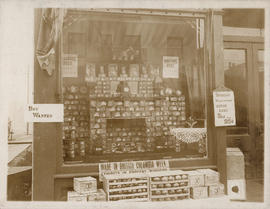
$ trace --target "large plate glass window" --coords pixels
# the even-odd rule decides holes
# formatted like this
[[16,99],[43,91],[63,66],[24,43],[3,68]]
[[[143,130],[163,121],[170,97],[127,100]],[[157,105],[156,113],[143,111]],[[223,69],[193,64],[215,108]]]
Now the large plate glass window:
[[206,95],[205,55],[205,40],[204,19],[180,17],[176,18],[168,17],[119,14],[102,15],[93,12],[72,18],[64,24],[61,48],[61,69],[64,111],[64,122],[62,126],[63,156],[65,163],[74,162],[84,162],[88,163],[110,161],[173,158],[184,159],[205,158],[209,155],[207,150]]

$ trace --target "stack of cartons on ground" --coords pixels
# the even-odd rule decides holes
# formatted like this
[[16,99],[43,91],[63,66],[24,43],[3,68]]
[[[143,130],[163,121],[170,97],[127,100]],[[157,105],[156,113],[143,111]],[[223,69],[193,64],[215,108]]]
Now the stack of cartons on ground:
[[224,185],[219,182],[219,173],[211,169],[197,169],[199,170],[192,171],[188,171],[189,177],[190,194],[192,199],[198,199],[212,197],[216,197],[223,196],[224,194]]
[[97,189],[97,182],[95,178],[88,176],[90,177],[85,177],[75,178],[73,179],[74,189],[76,191],[69,191],[68,194],[68,201],[104,201],[106,200],[106,196],[104,191],[101,189]]

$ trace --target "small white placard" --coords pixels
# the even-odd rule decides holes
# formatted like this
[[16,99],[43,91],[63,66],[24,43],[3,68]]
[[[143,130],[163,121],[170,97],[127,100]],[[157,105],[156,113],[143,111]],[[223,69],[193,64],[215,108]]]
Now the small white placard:
[[231,91],[214,91],[213,93],[215,121],[215,126],[232,126],[236,125],[235,112],[235,108],[234,95],[233,91],[229,90]]
[[78,56],[74,54],[63,54],[62,57],[62,77],[77,77],[78,75]]
[[179,78],[179,58],[176,56],[163,56],[163,78]]
[[28,122],[63,122],[63,115],[64,111],[63,104],[28,104],[25,109],[25,121]]

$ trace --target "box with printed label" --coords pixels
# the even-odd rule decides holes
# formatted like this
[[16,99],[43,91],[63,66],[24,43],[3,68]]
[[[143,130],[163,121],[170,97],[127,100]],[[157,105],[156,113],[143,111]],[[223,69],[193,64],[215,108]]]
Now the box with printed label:
[[228,197],[232,200],[246,200],[246,183],[245,179],[235,179],[231,180],[227,180],[227,185]]
[[86,193],[93,192],[97,191],[97,182],[95,178],[88,176],[90,177],[86,177],[74,178],[73,182],[74,184],[74,189],[76,192],[85,194]]
[[106,201],[106,195],[103,189],[99,189],[95,192],[92,192],[87,195],[87,200],[90,201]]
[[208,187],[202,186],[200,187],[191,187],[190,190],[190,194],[191,198],[196,199],[200,199],[209,197],[208,196]]
[[200,172],[196,171],[189,171],[185,172],[189,175],[189,186],[192,187],[204,186],[204,174]]
[[67,200],[70,201],[87,201],[87,194],[81,194],[75,191],[68,191],[67,196]]
[[215,185],[210,185],[208,188],[208,193],[209,197],[216,197],[223,196],[224,194],[224,185],[220,183],[219,183]]
[[215,185],[219,183],[219,174],[218,172],[211,169],[198,169],[197,171],[203,174],[204,174],[204,185],[207,186],[211,185]]

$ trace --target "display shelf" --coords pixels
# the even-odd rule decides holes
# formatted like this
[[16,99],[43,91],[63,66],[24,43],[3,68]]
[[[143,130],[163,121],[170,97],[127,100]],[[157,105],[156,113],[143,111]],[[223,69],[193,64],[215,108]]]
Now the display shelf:
[[117,185],[132,184],[144,183],[148,180],[146,179],[144,180],[139,180],[133,181],[119,182],[109,182],[110,185]]
[[130,194],[120,194],[114,195],[110,194],[110,197],[133,197],[137,196],[146,195],[148,196],[148,193],[146,192],[140,192],[142,193]]
[[145,97],[131,96],[116,97],[112,96],[105,97],[91,96],[89,94],[89,99],[93,100],[102,101],[108,101],[112,100],[117,101],[128,101],[126,100],[133,101],[139,101],[144,100],[148,101],[157,100],[164,100],[167,98],[165,97],[147,97],[149,96]]
[[[148,175],[144,173],[134,173],[130,174],[126,174],[118,175],[119,174],[104,175],[103,186],[107,196],[107,200],[112,200],[112,201],[125,199],[127,198],[134,199],[135,197],[142,196],[146,196],[146,200],[150,199],[149,198],[149,184]],[[145,184],[140,186],[126,187],[116,188],[112,189],[111,187],[113,186],[120,185],[129,185],[127,184],[131,184],[135,185],[140,184]],[[121,193],[119,194],[111,194],[115,192]],[[129,194],[126,194],[127,191],[129,191]],[[140,191],[143,189],[145,191]]]
[[188,196],[188,198],[190,194],[188,193],[184,193],[186,194],[173,194],[159,195],[152,195],[151,198],[162,198],[173,197],[177,197]]
[[156,181],[151,181],[151,185],[154,184],[160,184],[173,183],[177,183],[182,182],[180,183],[185,182],[187,182],[186,178],[185,180],[179,180],[165,181],[160,181],[154,182]]
[[121,202],[122,201],[139,201],[137,202],[144,201],[148,201],[148,198],[138,198],[136,197],[131,199],[127,199],[117,200]]
[[110,188],[110,191],[115,192],[116,191],[120,191],[134,189],[147,189],[147,186],[129,186],[131,187],[127,187],[115,188]]
[[175,187],[161,188],[152,188],[151,186],[151,191],[155,191],[166,190],[172,190],[183,189],[187,189],[191,187],[187,186],[177,186],[179,187]]
[[[150,195],[149,194],[150,200],[155,200],[157,199],[162,200],[166,198],[173,198],[178,197],[185,196],[188,198],[190,197],[189,186],[189,179],[187,174],[183,171],[179,170],[174,170],[176,171],[165,171],[153,172],[149,173]],[[173,187],[175,186],[172,184],[177,184],[177,187]],[[174,193],[169,193],[172,192]],[[159,194],[162,193],[164,194]]]

